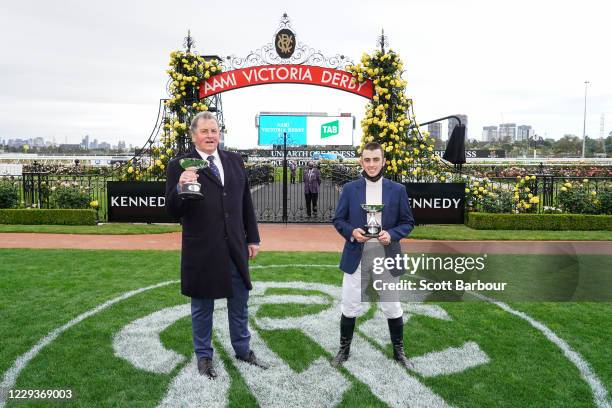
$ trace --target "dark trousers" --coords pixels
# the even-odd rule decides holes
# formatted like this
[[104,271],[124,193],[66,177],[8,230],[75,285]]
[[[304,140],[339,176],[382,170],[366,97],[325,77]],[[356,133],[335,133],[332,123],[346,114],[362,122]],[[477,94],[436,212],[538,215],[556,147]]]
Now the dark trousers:
[[[236,267],[232,261],[230,265],[232,276],[233,296],[227,300],[229,328],[232,347],[237,355],[241,357],[247,357],[249,350],[250,333],[248,327],[248,307],[247,305],[249,293]],[[214,308],[214,299],[198,298],[191,298],[192,331],[195,354],[199,358],[207,357],[212,359],[213,351],[211,342],[212,340],[213,314]]]
[[296,173],[292,171],[290,174],[290,182],[293,184],[295,184],[296,180]]
[[305,193],[307,215],[310,217],[311,215],[311,206],[313,211],[315,216],[317,215],[317,209],[318,193]]

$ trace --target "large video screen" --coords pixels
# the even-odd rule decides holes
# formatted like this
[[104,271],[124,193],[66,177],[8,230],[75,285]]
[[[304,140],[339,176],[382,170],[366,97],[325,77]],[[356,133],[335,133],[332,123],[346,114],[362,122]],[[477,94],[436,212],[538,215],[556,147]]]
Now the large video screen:
[[259,128],[258,145],[264,145],[283,144],[283,133],[287,131],[287,145],[353,145],[353,118],[342,116],[300,116],[278,115],[259,115]]

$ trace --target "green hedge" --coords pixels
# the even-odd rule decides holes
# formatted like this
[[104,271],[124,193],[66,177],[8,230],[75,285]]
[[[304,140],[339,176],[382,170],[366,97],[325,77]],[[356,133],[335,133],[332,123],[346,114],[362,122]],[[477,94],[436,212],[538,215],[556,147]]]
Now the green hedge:
[[95,225],[97,217],[95,210],[89,209],[0,209],[0,224],[40,225]]
[[472,212],[467,215],[466,225],[472,228],[482,230],[580,230],[612,230],[612,215],[559,214],[497,214]]

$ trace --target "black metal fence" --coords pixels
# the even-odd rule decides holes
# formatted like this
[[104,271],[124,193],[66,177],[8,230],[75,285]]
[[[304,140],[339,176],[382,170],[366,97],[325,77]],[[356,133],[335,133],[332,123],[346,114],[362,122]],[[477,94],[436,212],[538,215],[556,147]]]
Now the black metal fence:
[[[588,180],[588,183],[584,183],[584,188],[587,193],[595,192],[597,194],[606,189],[612,188],[612,177],[562,177],[543,174],[541,175],[535,175],[535,179],[530,184],[530,193],[539,198],[534,212],[542,213],[557,206],[557,197],[565,184],[569,183],[574,186],[578,183],[582,184],[583,180]],[[512,192],[518,181],[517,177],[492,177],[489,182],[496,187],[497,192],[503,191]]]
[[[248,165],[247,170],[257,217],[260,222],[284,222],[297,223],[304,222],[327,223],[332,219],[342,187],[346,182],[358,179],[360,169],[356,166],[337,164],[320,164],[321,182],[317,199],[317,211],[312,210],[309,218],[307,212],[302,168],[297,168],[294,179],[287,168],[286,194],[283,190],[283,168],[270,163],[256,163]],[[0,182],[14,184],[18,192],[19,207],[58,208],[54,191],[61,186],[77,187],[87,193],[92,201],[97,201],[98,217],[101,221],[107,220],[107,196],[106,185],[107,181],[118,181],[117,177],[112,174],[84,174],[74,171],[69,174],[60,174],[44,170],[24,172],[21,176],[0,176]],[[557,197],[565,183],[582,182],[583,177],[563,177],[541,174],[531,181],[531,193],[540,199],[533,212],[543,213],[545,209],[556,205]],[[612,189],[612,177],[588,177],[587,189],[598,193],[604,189]],[[516,177],[493,177],[488,180],[499,191],[512,192],[518,181]]]
[[322,223],[332,222],[342,185],[358,177],[358,173],[351,167],[333,164],[322,164],[319,168],[321,176],[321,181],[315,201],[311,203],[310,216],[308,212],[304,178],[306,173],[304,168],[298,168],[293,172],[287,167],[286,183],[283,174],[283,168],[264,163],[260,163],[249,167],[249,178],[256,215],[259,222]]
[[91,202],[97,202],[98,219],[103,220],[107,220],[107,202],[106,185],[107,181],[114,181],[118,180],[116,176],[109,175],[75,174],[66,175],[54,174],[47,172],[25,172],[20,176],[3,177],[3,182],[11,182],[17,186],[19,204],[21,207],[42,208],[59,208],[55,192],[58,188],[65,187],[72,187],[81,190],[89,196]]

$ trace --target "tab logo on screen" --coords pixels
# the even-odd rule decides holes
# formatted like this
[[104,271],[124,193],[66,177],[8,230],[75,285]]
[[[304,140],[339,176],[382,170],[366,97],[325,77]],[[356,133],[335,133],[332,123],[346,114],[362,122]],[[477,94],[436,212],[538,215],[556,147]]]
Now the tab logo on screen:
[[339,134],[339,120],[336,120],[331,122],[325,123],[321,125],[321,139],[333,136]]

